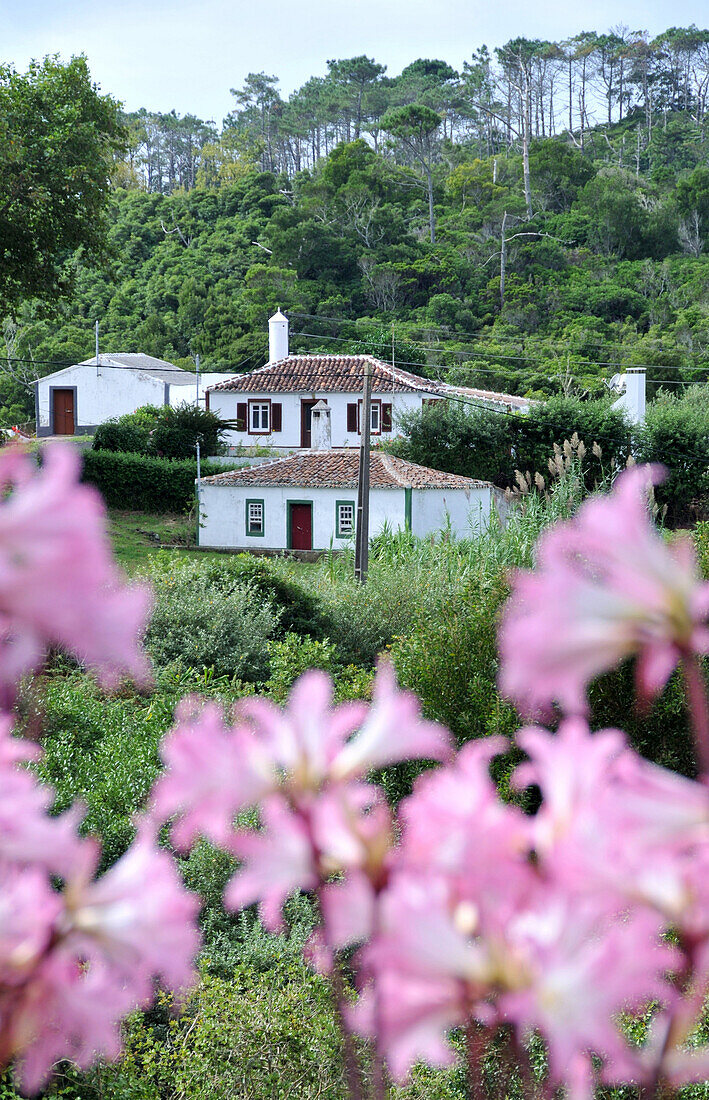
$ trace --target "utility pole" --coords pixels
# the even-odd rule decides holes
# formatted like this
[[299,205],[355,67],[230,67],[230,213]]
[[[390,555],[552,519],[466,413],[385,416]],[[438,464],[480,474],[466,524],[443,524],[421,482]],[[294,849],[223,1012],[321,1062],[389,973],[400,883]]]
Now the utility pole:
[[[200,362],[199,353],[197,353],[195,357],[196,371],[196,403],[198,410],[200,406]],[[199,463],[199,457],[198,460]]]
[[363,393],[358,485],[356,538],[355,553],[355,579],[362,584],[366,583],[368,568],[369,533],[370,461],[371,399],[371,384],[370,363],[366,360],[364,371],[364,389]]
[[200,543],[201,509],[201,464],[200,445],[199,438],[197,438],[196,445],[197,476],[196,481],[197,511],[197,521],[196,544],[198,547]]
[[99,322],[100,321],[96,320],[95,325],[95,354],[97,370],[97,378],[99,374]]

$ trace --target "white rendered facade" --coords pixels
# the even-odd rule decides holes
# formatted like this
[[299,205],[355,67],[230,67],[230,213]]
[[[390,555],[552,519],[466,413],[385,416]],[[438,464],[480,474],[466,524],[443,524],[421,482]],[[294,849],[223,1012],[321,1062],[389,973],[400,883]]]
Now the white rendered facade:
[[[312,550],[341,549],[351,540],[354,527],[344,533],[339,529],[356,516],[357,489],[295,486],[217,485],[204,481],[201,487],[199,545],[206,547],[243,550],[291,550],[289,523],[290,505],[310,504],[312,508]],[[503,494],[492,485],[466,489],[447,489],[373,488],[370,493],[370,536],[376,536],[386,524],[392,530],[410,528],[416,536],[431,535],[449,527],[455,536],[464,538],[485,527],[495,511],[503,521],[506,511]]]

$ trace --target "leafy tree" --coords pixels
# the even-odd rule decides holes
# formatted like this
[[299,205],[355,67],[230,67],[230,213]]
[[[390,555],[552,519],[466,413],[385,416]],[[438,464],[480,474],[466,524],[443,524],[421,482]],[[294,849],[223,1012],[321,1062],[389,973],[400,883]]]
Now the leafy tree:
[[107,225],[106,209],[113,158],[122,146],[123,137],[116,101],[99,93],[91,81],[86,57],[79,56],[64,64],[55,57],[32,63],[26,73],[19,73],[9,66],[0,67],[0,313],[16,308],[24,298],[35,296],[51,300],[66,292],[72,282],[71,254],[79,248],[87,256],[98,256],[104,251]]
[[435,135],[442,122],[441,116],[425,105],[417,104],[390,109],[381,120],[382,128],[398,140],[410,154],[423,172],[428,196],[430,241],[435,244],[435,226],[433,180],[433,158],[435,143]]

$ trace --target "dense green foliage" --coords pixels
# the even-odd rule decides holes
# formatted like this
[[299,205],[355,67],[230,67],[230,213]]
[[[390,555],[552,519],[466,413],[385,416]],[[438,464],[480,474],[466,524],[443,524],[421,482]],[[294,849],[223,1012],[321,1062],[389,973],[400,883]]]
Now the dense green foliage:
[[585,453],[579,458],[587,485],[599,484],[623,467],[631,454],[639,461],[661,463],[667,470],[667,478],[657,491],[657,503],[666,509],[667,522],[675,527],[709,515],[709,401],[705,387],[693,386],[680,395],[663,393],[648,408],[647,418],[641,429],[632,428],[621,412],[612,409],[607,401],[554,397],[533,406],[526,417],[503,415],[492,410],[468,409],[452,403],[438,403],[401,417],[402,437],[387,446],[389,450],[415,463],[491,481],[503,488],[516,486],[520,471],[533,479],[536,474],[549,481],[551,452],[575,434],[585,445]]
[[78,249],[95,257],[104,250],[106,223],[105,212],[114,153],[121,147],[122,132],[117,102],[101,94],[91,80],[85,56],[63,63],[55,57],[33,62],[23,75],[10,66],[0,65],[0,317],[33,296],[43,299],[52,299],[71,285],[72,271],[71,256]]
[[145,644],[159,667],[177,661],[197,671],[209,667],[218,676],[229,676],[240,680],[257,681],[264,678],[268,669],[266,642],[274,632],[276,620],[270,601],[248,584],[234,584],[227,587],[215,584],[197,562],[158,562],[150,577],[155,599]]
[[[470,409],[458,404],[441,402],[407,414],[400,421],[405,435],[391,444],[391,449],[402,457],[423,465],[493,482],[503,488],[514,486],[516,470],[537,472],[548,478],[548,463],[555,444],[559,445],[575,434],[587,444],[582,466],[589,484],[599,483],[609,474],[624,467],[632,449],[633,433],[622,412],[611,409],[607,401],[581,401],[576,398],[555,397],[533,406],[527,416],[504,415],[493,409]],[[671,461],[669,454],[663,461]]]
[[203,456],[220,454],[224,423],[211,411],[186,402],[175,408],[168,406],[144,406],[133,413],[109,420],[97,426],[92,443],[93,449],[143,454],[173,459],[194,458],[198,441]]
[[[93,350],[93,321],[99,317],[105,348],[140,350],[189,366],[198,351],[206,368],[242,370],[262,365],[266,354],[266,320],[278,305],[289,311],[294,351],[369,351],[396,359],[399,365],[487,389],[541,396],[557,393],[602,394],[605,381],[630,364],[648,365],[649,388],[708,378],[709,115],[706,111],[707,31],[673,28],[650,43],[642,35],[584,34],[565,44],[514,40],[492,54],[481,48],[458,73],[442,61],[421,58],[392,80],[377,63],[363,57],[337,61],[283,103],[274,77],[251,73],[220,133],[195,118],[140,112],[127,120],[131,147],[128,161],[116,166],[108,242],[112,259],[98,270],[76,254],[76,291],[51,322],[27,299],[5,341],[16,365],[0,386],[0,416],[28,419],[34,411],[27,378],[87,357]],[[527,109],[513,90],[522,79],[529,90]],[[588,114],[600,102],[604,117]]]
[[[97,487],[109,507],[161,513],[177,513],[194,506],[196,499],[195,483],[197,471],[196,459],[168,459],[110,450],[86,450],[83,454],[83,480]],[[224,472],[224,467],[204,462],[201,467],[203,476]]]

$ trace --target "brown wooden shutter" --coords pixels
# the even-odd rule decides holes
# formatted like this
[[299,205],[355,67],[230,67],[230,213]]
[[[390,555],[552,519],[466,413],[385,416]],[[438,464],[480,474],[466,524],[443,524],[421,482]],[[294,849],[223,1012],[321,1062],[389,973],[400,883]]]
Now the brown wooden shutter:
[[207,391],[205,391],[205,410],[209,411],[210,407],[210,393],[207,389]]
[[237,404],[236,430],[241,431],[247,431],[248,406],[246,402],[241,402]]
[[392,403],[383,403],[381,407],[381,432],[392,432]]
[[271,407],[271,428],[272,432],[282,432],[282,403],[278,402],[272,402]]
[[358,407],[356,402],[347,403],[347,431],[349,432],[358,433]]

